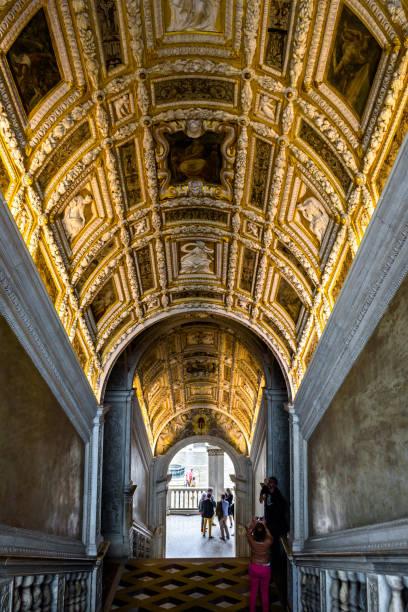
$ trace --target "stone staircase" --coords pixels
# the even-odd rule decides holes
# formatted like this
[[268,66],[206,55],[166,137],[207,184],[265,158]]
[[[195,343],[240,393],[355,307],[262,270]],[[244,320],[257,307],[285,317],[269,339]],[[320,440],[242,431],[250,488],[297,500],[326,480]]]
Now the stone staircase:
[[[164,610],[201,612],[202,611],[227,609],[232,612],[249,609],[248,559],[227,558],[225,559],[131,559],[123,567],[119,582],[111,606],[105,609],[127,612],[163,612]],[[270,593],[270,611],[275,612],[282,612],[283,608],[280,603],[276,588],[272,583]],[[261,610],[259,594],[258,596],[258,609]]]

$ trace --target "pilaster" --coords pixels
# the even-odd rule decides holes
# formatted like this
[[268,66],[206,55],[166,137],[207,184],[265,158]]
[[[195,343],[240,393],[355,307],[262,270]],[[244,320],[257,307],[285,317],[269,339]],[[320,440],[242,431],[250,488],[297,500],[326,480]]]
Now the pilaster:
[[290,488],[289,479],[289,431],[288,416],[285,410],[285,404],[287,401],[287,393],[285,389],[264,388],[264,395],[266,403],[266,428],[267,450],[267,473],[265,476],[275,476],[278,480],[280,490],[286,499],[289,499]]
[[103,444],[104,422],[109,407],[103,404],[99,404],[93,421],[93,425],[90,439],[88,445],[87,486],[87,499],[85,503],[86,512],[84,518],[84,543],[86,547],[86,551],[88,555],[97,555],[98,549],[102,541],[101,530],[101,501],[102,479]]
[[102,527],[104,539],[110,541],[109,556],[125,558],[131,556],[127,511],[127,497],[129,493],[129,488],[132,484],[130,474],[130,446],[132,401],[135,391],[132,389],[120,391],[109,391],[105,398],[110,406],[106,419],[104,430],[103,481]]
[[286,407],[289,414],[290,430],[290,471],[291,475],[290,490],[290,530],[292,538],[292,547],[293,551],[300,551],[304,548],[305,534],[305,514],[307,509],[305,505],[305,498],[306,494],[305,479],[306,440],[304,441],[300,431],[299,422],[299,418],[294,408],[293,404],[287,404]]
[[207,448],[208,460],[208,485],[214,488],[214,496],[217,502],[218,501],[222,492],[224,491],[224,450],[217,448]]

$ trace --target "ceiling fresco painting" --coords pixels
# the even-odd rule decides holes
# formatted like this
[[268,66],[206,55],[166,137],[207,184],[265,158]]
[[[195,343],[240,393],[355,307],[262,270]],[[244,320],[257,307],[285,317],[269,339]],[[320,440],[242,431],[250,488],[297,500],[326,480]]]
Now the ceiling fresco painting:
[[[0,0],[0,188],[98,400],[113,362],[131,339],[161,318],[182,314],[210,312],[243,322],[271,349],[285,374],[291,399],[295,396],[355,256],[407,130],[408,12],[403,0],[241,0],[108,0]],[[223,373],[232,354],[225,351],[193,356],[187,367],[174,366],[160,352],[161,374],[155,377],[156,391],[139,379],[150,443],[164,449],[177,435],[174,410],[212,410],[235,423],[249,451],[256,400],[224,386]],[[194,387],[192,377],[206,382]]]

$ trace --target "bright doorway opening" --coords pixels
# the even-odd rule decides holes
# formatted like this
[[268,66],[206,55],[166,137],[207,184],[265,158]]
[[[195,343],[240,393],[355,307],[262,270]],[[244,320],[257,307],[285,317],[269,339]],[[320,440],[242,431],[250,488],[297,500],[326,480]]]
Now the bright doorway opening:
[[[173,458],[169,466],[168,475],[171,475],[167,493],[166,544],[166,558],[204,558],[235,557],[235,522],[234,515],[236,502],[234,484],[231,476],[236,475],[231,458],[223,449],[208,443],[195,443],[187,446],[179,451]],[[199,512],[199,504],[203,494],[207,493],[209,488],[213,488],[214,500],[218,501],[223,493],[229,488],[233,496],[233,505],[231,509],[232,519],[227,520],[229,540],[222,541],[218,520],[214,514],[212,529],[212,539],[203,536],[201,529],[202,518]]]

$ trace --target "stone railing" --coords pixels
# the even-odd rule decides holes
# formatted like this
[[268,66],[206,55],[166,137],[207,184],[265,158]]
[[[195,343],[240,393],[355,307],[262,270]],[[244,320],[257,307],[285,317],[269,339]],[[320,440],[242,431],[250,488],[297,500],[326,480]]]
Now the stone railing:
[[308,566],[298,566],[298,609],[304,612],[358,612],[362,611],[377,612],[403,612],[408,609],[408,576],[389,574],[378,574],[373,572],[359,571],[350,571],[343,569],[326,569]]
[[151,555],[152,532],[145,527],[134,520],[132,526],[131,533],[132,541],[132,545],[131,549],[133,558],[149,558]]
[[81,572],[17,576],[0,578],[0,611],[5,612],[29,612],[33,611],[54,612],[62,611],[67,612],[84,612],[101,609],[99,607],[92,607],[91,596],[93,572],[88,570]]
[[0,612],[99,612],[102,608],[102,583],[103,559],[109,544],[105,542],[97,558],[87,558],[74,560],[34,558],[0,557]]
[[198,506],[203,492],[206,492],[206,489],[186,487],[182,488],[169,488],[167,494],[167,512],[170,514],[188,514],[186,515],[198,514]]

